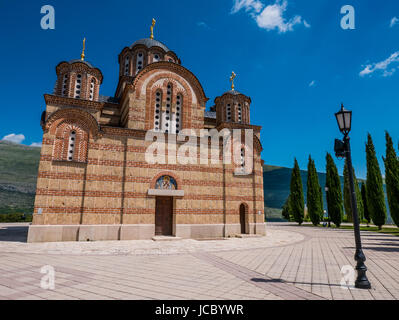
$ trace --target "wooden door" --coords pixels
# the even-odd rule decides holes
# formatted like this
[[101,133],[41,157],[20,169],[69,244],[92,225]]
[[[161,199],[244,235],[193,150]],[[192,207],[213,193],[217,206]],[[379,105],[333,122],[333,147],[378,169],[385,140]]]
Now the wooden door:
[[155,235],[172,235],[172,228],[173,206],[173,197],[157,197],[156,200],[155,223]]
[[240,206],[240,220],[241,230],[241,234],[246,234],[245,221],[245,207],[242,203]]

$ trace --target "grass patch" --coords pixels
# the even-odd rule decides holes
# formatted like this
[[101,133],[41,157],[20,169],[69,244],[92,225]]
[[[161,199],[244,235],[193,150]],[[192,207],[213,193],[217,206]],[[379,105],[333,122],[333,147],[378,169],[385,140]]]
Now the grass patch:
[[[392,235],[395,236],[399,236],[399,228],[384,227],[380,230],[375,226],[368,226],[370,227],[364,226],[360,226],[360,230],[362,231],[366,231],[379,233]],[[339,228],[332,224],[331,225],[330,229],[336,229],[353,230],[354,228],[353,226],[343,225],[342,224]],[[301,226],[310,227],[324,228],[328,229],[327,227],[323,227],[322,225],[315,226],[312,224],[304,224]]]

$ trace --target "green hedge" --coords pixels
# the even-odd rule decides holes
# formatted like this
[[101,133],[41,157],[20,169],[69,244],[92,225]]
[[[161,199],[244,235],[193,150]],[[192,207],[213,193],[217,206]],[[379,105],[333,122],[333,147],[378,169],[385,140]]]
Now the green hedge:
[[0,222],[4,223],[7,222],[31,222],[32,220],[32,214],[13,213],[9,214],[0,214]]

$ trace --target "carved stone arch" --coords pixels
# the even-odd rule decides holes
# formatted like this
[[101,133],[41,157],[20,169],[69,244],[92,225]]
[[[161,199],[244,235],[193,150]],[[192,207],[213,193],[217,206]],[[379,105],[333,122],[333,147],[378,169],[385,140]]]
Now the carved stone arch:
[[84,110],[77,108],[65,108],[56,111],[49,115],[45,123],[44,128],[45,131],[50,131],[50,133],[55,134],[55,131],[59,123],[66,119],[71,120],[77,123],[80,123],[85,126],[90,134],[94,137],[96,137],[101,134],[99,125],[96,119],[91,114]]
[[146,78],[151,75],[157,70],[163,71],[172,75],[174,74],[181,77],[190,84],[197,98],[199,107],[205,107],[205,103],[209,100],[206,96],[201,84],[194,74],[190,71],[182,66],[181,65],[164,61],[162,61],[157,63],[148,65],[137,75],[132,84],[133,90],[136,91],[137,97],[139,97],[141,90]]
[[[53,160],[60,161],[87,162],[88,145],[89,139],[88,129],[86,125],[81,121],[77,121],[72,119],[64,119],[56,123],[55,132],[54,146],[53,151]],[[73,134],[74,151],[72,154],[68,153],[72,132]]]
[[[192,101],[192,97],[195,93],[190,88],[185,81],[178,81],[178,80],[180,76],[166,72],[160,72],[152,78],[147,84],[145,90],[146,102],[146,106],[150,106],[146,111],[146,118],[145,129],[148,130],[152,129],[152,120],[154,117],[154,105],[150,102],[154,100],[154,96],[156,91],[153,85],[159,80],[166,79],[162,82],[164,83],[163,89],[164,99],[166,96],[166,89],[167,83],[171,83],[175,85],[179,82],[184,89],[186,93],[183,100],[182,110],[183,110],[182,118],[183,128],[191,128],[191,121],[192,107],[193,103]],[[138,99],[140,97],[141,87],[137,87],[136,94]],[[193,94],[186,94],[189,92]]]

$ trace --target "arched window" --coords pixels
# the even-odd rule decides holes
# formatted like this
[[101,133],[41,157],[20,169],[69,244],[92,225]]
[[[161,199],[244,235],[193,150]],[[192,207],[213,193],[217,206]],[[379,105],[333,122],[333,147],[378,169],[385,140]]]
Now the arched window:
[[92,78],[90,84],[89,99],[91,101],[93,101],[94,97],[94,92],[95,80],[96,79]]
[[75,91],[74,98],[80,98],[81,92],[82,79],[82,75],[81,74],[77,74],[77,77],[75,83]]
[[172,97],[172,93],[173,89],[172,84],[168,84],[167,86],[166,103],[166,109],[162,114],[162,131],[166,133],[172,132],[171,131],[171,109]]
[[143,67],[144,60],[144,56],[143,52],[139,52],[137,55],[136,64],[136,75]]
[[67,86],[68,74],[64,74],[63,78],[62,87],[62,96],[66,96],[67,92]]
[[161,54],[155,53],[153,57],[153,62],[159,62],[160,60],[160,55]]
[[126,56],[125,60],[124,69],[124,75],[129,75],[130,64],[130,60],[129,56]]
[[155,99],[154,104],[155,102],[155,106],[154,111],[155,109],[154,116],[154,129],[155,131],[159,131],[161,124],[161,110],[162,96],[162,92],[161,90],[157,90],[155,95]]
[[229,121],[227,122],[231,121],[231,104],[227,104],[226,111],[226,121]]
[[178,94],[176,97],[176,110],[173,116],[174,120],[173,127],[173,133],[174,133],[178,134],[182,128],[182,114],[183,98],[182,94]]
[[75,151],[76,135],[76,131],[72,130],[69,136],[67,159],[69,161],[73,161]]
[[238,122],[240,122],[241,124],[242,120],[242,109],[241,104],[238,104]]

